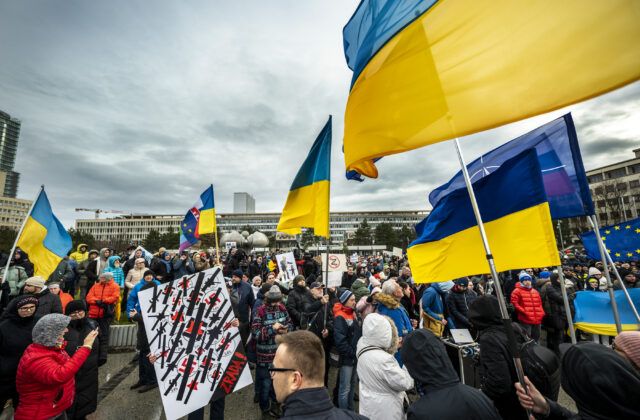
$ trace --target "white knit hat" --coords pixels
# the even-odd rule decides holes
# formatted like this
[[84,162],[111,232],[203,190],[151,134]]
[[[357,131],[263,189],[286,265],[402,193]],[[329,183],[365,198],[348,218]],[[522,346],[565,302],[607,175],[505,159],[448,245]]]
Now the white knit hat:
[[595,267],[590,267],[588,273],[589,276],[600,275],[603,273],[598,269]]

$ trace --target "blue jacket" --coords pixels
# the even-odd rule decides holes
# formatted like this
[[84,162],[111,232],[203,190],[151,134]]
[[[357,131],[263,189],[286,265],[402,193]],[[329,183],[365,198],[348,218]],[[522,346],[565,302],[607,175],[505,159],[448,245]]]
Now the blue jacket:
[[434,283],[423,293],[422,300],[422,307],[423,311],[433,318],[437,320],[441,320],[444,318],[440,315],[444,314],[443,307],[444,294],[441,290],[438,283]]
[[356,366],[356,353],[357,343],[361,336],[361,329],[354,310],[344,307],[340,302],[336,302],[333,307],[334,317],[334,343],[340,353],[341,359],[341,365],[352,366]]
[[[194,264],[188,256],[184,261],[179,258],[174,262],[172,266],[173,270],[173,280],[178,279],[186,275],[191,274],[195,272]],[[190,262],[187,267],[186,262]]]
[[[398,331],[398,337],[402,337],[407,334],[413,331],[410,319],[404,307],[400,304],[390,295],[382,293],[378,293],[375,298],[378,300],[377,311],[379,314],[389,316],[394,322]],[[394,356],[401,367],[403,365],[401,360],[400,351],[398,350]]]
[[[134,287],[130,292],[128,296],[127,303],[127,316],[129,316],[129,312],[134,309],[138,312],[142,312],[139,304],[138,293],[144,285],[147,282],[143,279],[137,284]],[[160,286],[161,284],[160,282],[154,279],[153,281]]]
[[109,266],[103,270],[106,272],[110,272],[113,274],[113,278],[116,284],[120,285],[120,288],[124,288],[124,282],[125,278],[123,270],[121,266],[117,268],[115,266],[115,260],[121,261],[119,256],[111,256],[108,261],[109,261]]
[[247,323],[251,321],[252,316],[251,316],[253,305],[254,307],[255,299],[251,286],[247,283],[242,281],[239,283],[233,283],[232,287],[237,291],[239,300],[238,305],[238,318],[239,322],[243,323]]

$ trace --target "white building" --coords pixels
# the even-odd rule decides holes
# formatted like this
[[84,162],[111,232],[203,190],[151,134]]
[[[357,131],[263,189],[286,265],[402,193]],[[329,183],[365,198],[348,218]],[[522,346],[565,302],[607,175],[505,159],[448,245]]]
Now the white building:
[[234,195],[234,213],[238,214],[239,213],[246,214],[251,213],[255,213],[255,199],[249,194],[245,192],[235,192]]

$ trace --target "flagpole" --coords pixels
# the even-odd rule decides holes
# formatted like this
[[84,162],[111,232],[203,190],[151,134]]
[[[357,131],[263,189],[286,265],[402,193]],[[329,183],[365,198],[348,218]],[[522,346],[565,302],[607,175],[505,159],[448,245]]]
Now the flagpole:
[[[30,216],[35,205],[40,195],[45,188],[44,184],[42,184],[35,198],[30,207],[28,212],[23,221],[15,240],[10,253],[8,256],[7,263],[2,274],[2,279],[0,279],[0,284],[4,282],[4,278],[8,273],[9,266],[16,249],[17,243],[20,238],[25,226],[27,221]],[[0,288],[0,299],[2,295],[2,290]]]
[[626,223],[628,220],[626,212],[626,207],[624,203],[623,197],[621,196],[620,195],[620,200],[623,214],[623,218]]
[[572,344],[576,344],[577,340],[575,334],[574,326],[571,314],[569,300],[568,302],[568,297],[566,289],[565,281],[562,269],[562,265],[557,267],[559,279],[563,300],[564,305],[569,328],[570,335]]
[[[509,316],[497,271],[494,260],[486,234],[484,226],[475,195],[457,136],[454,141],[461,169],[478,226],[485,251],[488,264],[493,278],[503,323],[508,341],[508,348],[513,358],[514,363],[519,382],[526,393],[527,389],[524,379],[524,374],[521,362],[519,351],[516,344],[515,335],[512,326],[512,322]],[[530,410],[527,410],[528,415]]]
[[607,253],[601,238],[600,233],[599,227],[596,218],[593,216],[586,216],[590,221],[594,231],[595,236],[596,236],[603,265],[604,273],[605,277],[607,280],[607,287],[610,298],[613,313],[616,326],[617,333],[619,334],[622,332],[622,328],[619,314],[611,280],[608,268],[608,262],[605,256]]

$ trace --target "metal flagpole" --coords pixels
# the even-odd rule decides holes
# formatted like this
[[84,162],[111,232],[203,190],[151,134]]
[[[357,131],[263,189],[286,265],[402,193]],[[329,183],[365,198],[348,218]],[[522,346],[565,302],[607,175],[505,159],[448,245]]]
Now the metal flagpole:
[[638,213],[637,206],[635,200],[635,196],[632,195],[631,198],[633,205],[633,213],[635,218],[638,218]]
[[[15,240],[10,253],[8,256],[7,263],[2,274],[2,279],[0,279],[1,284],[4,280],[4,276],[7,275],[11,260],[15,252],[15,249],[23,231],[27,221],[30,216],[35,205],[40,195],[45,188],[44,184],[42,184],[29,210],[22,223]],[[2,290],[0,288],[0,299],[2,295]]]
[[482,240],[490,270],[493,278],[503,322],[508,340],[508,346],[514,362],[519,382],[526,392],[527,388],[524,379],[524,374],[521,362],[519,351],[516,345],[515,335],[512,326],[512,321],[509,316],[507,309],[505,300],[493,257],[490,248],[479,209],[473,189],[465,162],[463,157],[458,138],[455,138],[454,141],[460,164],[474,213],[478,226]]
[[623,197],[621,195],[620,198],[623,215],[624,221],[627,222],[628,220],[626,212],[626,207],[624,203]]
[[637,311],[635,306],[627,290],[615,265],[609,252],[604,252],[607,258],[613,269],[617,279],[618,280],[625,295],[633,311],[637,321],[640,323],[640,316]]
[[576,344],[577,342],[575,334],[574,326],[571,314],[570,307],[567,294],[565,282],[562,266],[557,267],[559,279],[563,300],[564,305],[569,328],[570,335],[572,344]]
[[564,245],[563,238],[561,230],[561,221],[559,220],[558,219],[557,224],[558,230],[560,238],[561,249],[564,250]]
[[594,231],[598,243],[602,261],[604,274],[608,284],[607,287],[610,298],[613,313],[616,326],[617,333],[620,334],[622,330],[617,304],[615,300],[615,296],[613,292],[613,284],[612,284],[608,268],[608,262],[605,256],[607,252],[602,240],[596,218],[593,216],[586,216],[590,221]]

